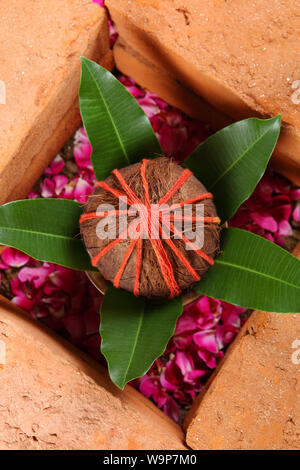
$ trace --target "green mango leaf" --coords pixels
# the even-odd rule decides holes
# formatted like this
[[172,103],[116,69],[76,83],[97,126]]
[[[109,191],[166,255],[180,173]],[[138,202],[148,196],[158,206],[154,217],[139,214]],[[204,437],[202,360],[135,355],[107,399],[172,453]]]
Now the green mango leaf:
[[91,265],[89,257],[80,238],[75,238],[79,233],[79,218],[82,212],[80,204],[70,200],[39,198],[19,201],[8,203],[0,207],[0,244],[16,248],[22,251],[36,259],[41,261],[54,263],[74,269],[83,270],[94,270]]
[[107,290],[102,303],[100,324],[101,350],[107,361],[110,376],[112,380],[122,390],[127,382],[143,375],[148,371],[155,359],[163,353],[170,338],[174,332],[177,320],[182,312],[182,303],[181,298],[152,301],[136,297],[132,294],[124,290],[117,289],[111,286]]
[[265,120],[254,118],[247,119],[233,124],[219,131],[207,139],[186,159],[184,163],[214,196],[214,201],[220,218],[224,222],[232,217],[240,206],[252,193],[264,173],[278,138],[280,130],[281,117],[279,115],[273,118]]
[[116,168],[120,168],[137,162],[144,158],[152,158],[161,154],[162,150],[148,118],[133,96],[127,90],[110,72],[94,62],[82,57],[82,73],[79,94],[79,103],[82,119],[93,150],[92,157],[92,162],[97,179],[103,180]]
[[194,286],[196,292],[247,308],[280,313],[293,313],[300,312],[300,261],[291,254],[273,243],[259,236],[241,229],[231,228],[223,230],[222,252],[215,260],[214,266],[210,268],[205,277]]

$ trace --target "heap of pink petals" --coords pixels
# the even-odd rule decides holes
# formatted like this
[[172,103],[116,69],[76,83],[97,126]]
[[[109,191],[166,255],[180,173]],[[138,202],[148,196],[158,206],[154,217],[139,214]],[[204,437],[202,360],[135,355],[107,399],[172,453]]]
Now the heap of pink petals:
[[[177,324],[175,334],[168,344],[165,354],[154,363],[150,371],[142,378],[134,381],[133,385],[154,402],[176,421],[180,420],[180,410],[190,405],[194,397],[201,389],[223,355],[226,347],[233,339],[240,328],[244,314],[244,309],[220,301],[204,297],[185,308]],[[10,284],[13,297],[12,301],[27,311],[34,317],[42,320],[98,359],[104,361],[99,352],[100,339],[98,331],[101,296],[82,273],[47,263],[40,263],[12,248],[6,248],[1,255],[0,270],[4,271],[13,268],[16,273]],[[288,181],[268,170],[253,195],[241,208],[232,220],[231,224],[253,231],[279,244],[283,244],[283,237],[291,233],[291,219],[300,220],[300,207],[294,204],[300,195],[300,189],[294,189]],[[181,112],[169,106],[155,95],[142,90],[129,78],[120,75],[120,80],[138,101],[150,119],[165,154],[181,162],[200,143],[210,134],[206,125],[198,121],[190,119]],[[82,127],[75,133],[74,158],[77,168],[77,174],[71,180],[63,174],[65,163],[61,156],[57,156],[46,170],[38,190],[30,193],[28,198],[49,197],[72,199],[84,204],[94,188],[95,178],[91,163],[91,148],[85,132]]]

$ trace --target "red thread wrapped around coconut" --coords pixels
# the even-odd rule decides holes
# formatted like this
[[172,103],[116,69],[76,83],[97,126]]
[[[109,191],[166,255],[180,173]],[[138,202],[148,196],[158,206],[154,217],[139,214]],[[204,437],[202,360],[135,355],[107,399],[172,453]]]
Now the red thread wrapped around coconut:
[[[113,172],[105,181],[99,182],[94,192],[89,199],[80,222],[84,242],[93,264],[97,267],[104,278],[110,281],[116,286],[132,292],[136,295],[152,298],[163,297],[173,297],[179,294],[201,278],[212,264],[219,247],[219,221],[213,201],[213,197],[188,169],[184,169],[168,158],[162,157],[152,160],[146,160]],[[105,218],[108,223],[114,215],[116,223],[116,233],[110,232],[100,238],[97,234],[97,223]],[[194,230],[202,225],[204,244],[200,249],[186,228],[186,222],[190,222],[188,229]],[[199,204],[203,205],[203,215],[199,216],[197,210]],[[121,216],[128,222],[125,226],[120,227]],[[187,204],[191,211],[186,215]]]

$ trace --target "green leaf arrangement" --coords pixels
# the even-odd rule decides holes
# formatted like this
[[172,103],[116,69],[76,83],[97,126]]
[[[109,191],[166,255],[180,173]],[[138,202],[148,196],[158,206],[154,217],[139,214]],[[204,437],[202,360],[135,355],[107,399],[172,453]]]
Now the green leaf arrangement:
[[[300,311],[300,262],[289,253],[263,238],[243,230],[224,228],[222,232],[221,252],[204,278],[193,286],[196,292],[236,304],[246,308],[259,309],[280,313]],[[92,61],[82,58],[82,74],[79,95],[80,109],[84,125],[92,147],[92,161],[97,180],[104,180],[113,169],[126,166],[139,161],[143,158],[154,158],[162,153],[159,143],[144,112],[127,90],[112,74]],[[223,129],[207,139],[186,159],[184,166],[190,169],[214,196],[214,201],[222,221],[226,222],[246,199],[250,196],[265,170],[279,135],[281,119],[277,116],[271,119],[246,119]],[[101,349],[107,361],[111,379],[122,390],[127,382],[146,373],[157,357],[161,355],[174,331],[177,320],[182,312],[182,301],[180,297],[169,300],[148,300],[112,286],[107,289],[102,303],[100,332],[102,340]],[[79,220],[82,210],[80,204],[65,200],[40,199],[13,202],[0,206],[0,243],[17,248],[39,260],[51,262],[79,270],[92,270],[89,258],[79,236]]]

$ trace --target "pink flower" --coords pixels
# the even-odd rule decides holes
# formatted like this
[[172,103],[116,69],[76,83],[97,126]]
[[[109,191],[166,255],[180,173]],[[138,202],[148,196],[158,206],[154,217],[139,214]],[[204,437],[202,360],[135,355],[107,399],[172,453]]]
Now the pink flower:
[[287,220],[281,220],[278,225],[278,234],[280,237],[283,236],[290,236],[292,233],[292,228],[290,224]]
[[142,394],[149,398],[154,394],[156,389],[159,384],[159,381],[157,377],[154,377],[146,375],[140,379],[140,390]]
[[181,376],[180,372],[177,367],[173,367],[175,366],[174,360],[170,360],[161,374],[160,379],[161,385],[163,386],[166,391],[173,392],[177,390],[179,386]]
[[54,265],[48,265],[52,268],[49,271],[49,278],[52,284],[57,288],[62,289],[70,295],[74,293],[77,289],[76,285],[77,279],[77,274],[76,272],[62,266]]
[[92,170],[91,157],[92,148],[89,142],[85,142],[79,141],[78,143],[74,145],[74,155],[75,161],[77,165],[79,168],[88,169]]
[[55,183],[51,180],[49,178],[45,178],[43,182],[41,184],[41,196],[44,198],[50,198],[55,197]]
[[171,107],[161,99],[152,93],[146,93],[139,87],[135,83],[132,79],[121,75],[119,79],[136,99],[143,108],[150,119],[152,126],[158,137],[165,155],[171,156],[178,161],[182,161],[194,150],[196,146],[209,136],[208,128],[202,123],[191,119],[175,108]]
[[239,329],[241,325],[241,322],[240,315],[246,312],[246,309],[229,304],[225,302],[222,302],[223,307],[222,310],[222,320],[223,324],[234,328]]
[[230,344],[236,335],[238,328],[233,327],[229,325],[221,325],[217,327],[216,333],[216,337],[219,349],[223,349],[226,345]]
[[72,182],[70,182],[65,186],[64,190],[61,194],[61,197],[65,199],[74,199],[74,187],[76,183]]
[[263,216],[256,212],[252,212],[250,215],[253,221],[263,229],[272,232],[276,232],[278,229],[278,225],[274,218],[271,216]]
[[197,352],[200,359],[211,369],[215,369],[217,365],[217,360],[215,356],[210,352],[204,348],[200,348]]
[[138,87],[132,79],[123,75],[122,75],[118,77],[120,82],[121,82],[134,97],[138,99],[139,98],[143,99],[145,97],[146,93],[139,87]]
[[65,189],[65,188],[68,183],[68,179],[66,176],[62,175],[57,175],[53,177],[53,181],[55,185],[55,195],[58,197],[62,194]]
[[18,279],[23,283],[27,282],[32,283],[35,288],[35,289],[39,289],[40,287],[44,285],[50,274],[53,270],[53,265],[48,265],[47,267],[43,266],[30,268],[28,267],[22,268],[18,275]]
[[171,397],[167,397],[167,398],[164,405],[163,406],[163,410],[165,414],[175,421],[178,422],[180,417],[179,413],[179,409],[177,404]]
[[155,101],[151,96],[150,94],[147,94],[145,97],[140,99],[139,102],[140,105],[149,118],[150,118],[160,112],[160,108],[159,107]]
[[281,245],[284,246],[284,237],[288,236],[292,234],[292,227],[290,223],[291,216],[295,220],[300,219],[300,211],[298,212],[297,206],[294,208],[295,201],[299,199],[300,193],[299,189],[293,189],[290,183],[282,177],[274,174],[269,168],[252,195],[242,206],[231,220],[229,225],[247,229]]
[[23,266],[29,261],[30,257],[27,255],[13,248],[8,247],[4,249],[1,255],[2,260],[3,262],[4,263],[0,264],[0,269],[5,269],[9,267],[18,267],[18,268]]
[[31,293],[27,290],[25,286],[18,278],[15,278],[11,280],[11,289],[14,296],[11,301],[21,308],[29,312],[31,311],[34,306],[35,303],[33,297],[32,299]]
[[74,191],[74,197],[78,202],[82,203],[86,203],[88,199],[88,196],[92,193],[94,189],[93,185],[89,184],[85,179],[79,178]]
[[89,143],[89,139],[88,138],[85,130],[84,127],[80,127],[75,133],[74,138],[74,146],[78,145],[79,143],[83,143],[87,144]]
[[174,336],[170,341],[163,357],[168,359],[165,364],[161,359],[157,360],[147,374],[142,378],[135,381],[134,385],[144,394],[149,397],[166,412],[170,412],[166,405],[168,397],[173,397],[175,404],[189,405],[201,389],[209,371],[215,368],[224,354],[224,348],[233,340],[241,325],[241,316],[245,313],[245,309],[203,296],[198,300],[184,308],[184,313],[178,320]]
[[295,208],[292,215],[293,219],[298,222],[300,221],[300,204],[298,203]]
[[193,340],[197,346],[201,349],[205,349],[210,352],[214,354],[216,354],[219,352],[219,348],[216,336],[214,330],[203,330],[205,331],[200,331],[196,332],[193,336]]
[[195,302],[194,308],[196,308],[200,314],[197,319],[197,325],[202,329],[209,329],[215,327],[218,322],[219,322],[222,310],[221,302],[217,300],[204,296]]
[[32,191],[28,194],[27,198],[30,199],[35,199],[39,197],[40,197],[38,193],[36,191]]
[[63,158],[58,154],[51,163],[49,167],[45,169],[45,175],[49,176],[53,176],[57,175],[61,172],[64,167],[65,164]]

